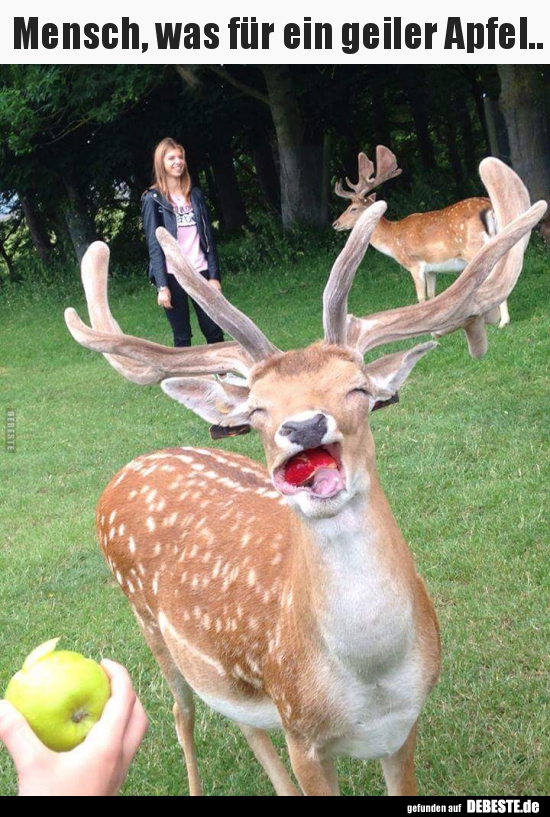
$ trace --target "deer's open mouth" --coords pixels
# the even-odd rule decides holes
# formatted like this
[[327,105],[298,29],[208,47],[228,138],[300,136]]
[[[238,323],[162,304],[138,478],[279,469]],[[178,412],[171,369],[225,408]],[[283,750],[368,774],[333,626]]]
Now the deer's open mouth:
[[345,477],[338,444],[332,444],[312,449],[307,449],[291,457],[276,468],[273,474],[273,480],[276,487],[282,495],[293,495],[303,491],[321,499],[328,499],[334,497],[345,488]]

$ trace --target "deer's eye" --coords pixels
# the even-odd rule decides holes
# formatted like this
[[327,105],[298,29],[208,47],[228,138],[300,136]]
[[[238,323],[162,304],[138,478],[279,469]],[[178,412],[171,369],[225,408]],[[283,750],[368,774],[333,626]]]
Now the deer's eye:
[[261,407],[256,407],[251,409],[248,416],[249,421],[254,421],[254,420],[258,421],[267,416],[267,410]]
[[363,387],[358,387],[353,389],[347,394],[347,398],[351,398],[358,395],[363,396],[368,398],[372,396],[371,395],[367,388]]

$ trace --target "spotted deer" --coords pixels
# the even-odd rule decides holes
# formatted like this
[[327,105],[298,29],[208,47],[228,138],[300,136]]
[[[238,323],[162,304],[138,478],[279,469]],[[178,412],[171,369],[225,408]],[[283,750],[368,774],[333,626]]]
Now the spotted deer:
[[[381,760],[389,794],[404,795],[416,792],[413,757],[418,716],[439,674],[440,646],[436,614],[380,486],[368,417],[375,404],[391,400],[417,362],[437,344],[433,340],[364,364],[364,353],[386,343],[435,332],[445,334],[463,327],[473,357],[485,353],[484,314],[510,293],[519,274],[529,232],[544,210],[543,202],[530,208],[526,190],[514,172],[494,159],[481,165],[481,175],[497,208],[502,231],[485,245],[455,283],[432,301],[357,318],[347,314],[348,289],[386,204],[378,201],[358,221],[332,269],[324,294],[324,340],[304,349],[282,352],[251,321],[194,272],[179,252],[176,242],[161,228],[157,234],[171,267],[186,290],[236,340],[208,346],[176,350],[123,334],[110,313],[107,298],[108,249],[103,243],[92,244],[83,260],[82,271],[92,328],[85,325],[71,308],[65,313],[68,328],[79,344],[99,352],[125,377],[139,384],[160,383],[165,392],[209,422],[228,431],[258,430],[264,445],[267,468],[241,455],[209,448],[178,447],[141,456],[122,469],[105,490],[97,508],[97,532],[104,554],[174,695],[176,729],[186,760],[191,795],[202,794],[193,738],[195,695],[238,724],[279,795],[338,795],[335,759],[340,756]],[[315,453],[325,463],[299,483],[288,478],[292,464]],[[266,733],[283,728],[298,791]]]
[[[380,219],[371,237],[371,245],[384,254],[394,259],[410,273],[413,279],[418,302],[435,297],[437,272],[461,272],[496,231],[494,208],[489,197],[476,197],[466,199],[437,211],[412,214],[403,219],[391,222],[384,217]],[[350,230],[363,212],[376,201],[376,193],[370,192],[385,182],[401,174],[402,170],[398,168],[395,155],[386,147],[379,145],[376,149],[376,175],[373,177],[374,165],[363,152],[358,155],[358,183],[354,184],[346,177],[346,182],[351,190],[345,190],[341,181],[335,184],[336,195],[351,201],[348,207],[332,225],[336,231]],[[510,320],[507,302],[503,301],[491,317],[491,322],[496,322],[500,314],[500,328],[508,324]]]

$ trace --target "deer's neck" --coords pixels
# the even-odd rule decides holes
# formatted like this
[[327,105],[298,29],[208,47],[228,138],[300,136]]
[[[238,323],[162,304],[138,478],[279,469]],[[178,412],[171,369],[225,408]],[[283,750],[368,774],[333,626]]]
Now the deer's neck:
[[404,645],[410,642],[414,599],[415,571],[411,556],[400,534],[376,476],[371,482],[369,493],[356,496],[335,518],[318,520],[296,520],[293,547],[293,601],[299,617],[307,628],[316,630],[330,652],[362,673],[365,655],[385,654],[388,638],[395,636],[396,627],[401,630]]
[[383,216],[376,226],[371,237],[370,244],[379,251],[391,257],[394,257],[396,248],[396,240],[395,229],[397,222],[391,222]]

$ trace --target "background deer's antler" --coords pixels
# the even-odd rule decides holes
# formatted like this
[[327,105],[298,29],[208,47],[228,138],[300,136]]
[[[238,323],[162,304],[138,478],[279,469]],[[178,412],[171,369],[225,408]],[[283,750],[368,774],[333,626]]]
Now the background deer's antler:
[[345,180],[351,190],[346,191],[340,181],[335,184],[335,193],[342,198],[349,199],[359,198],[367,196],[369,192],[390,179],[402,174],[402,169],[398,168],[395,154],[384,146],[380,145],[376,149],[376,177],[372,176],[374,169],[373,163],[362,151],[358,156],[358,184],[353,184],[347,176]]

